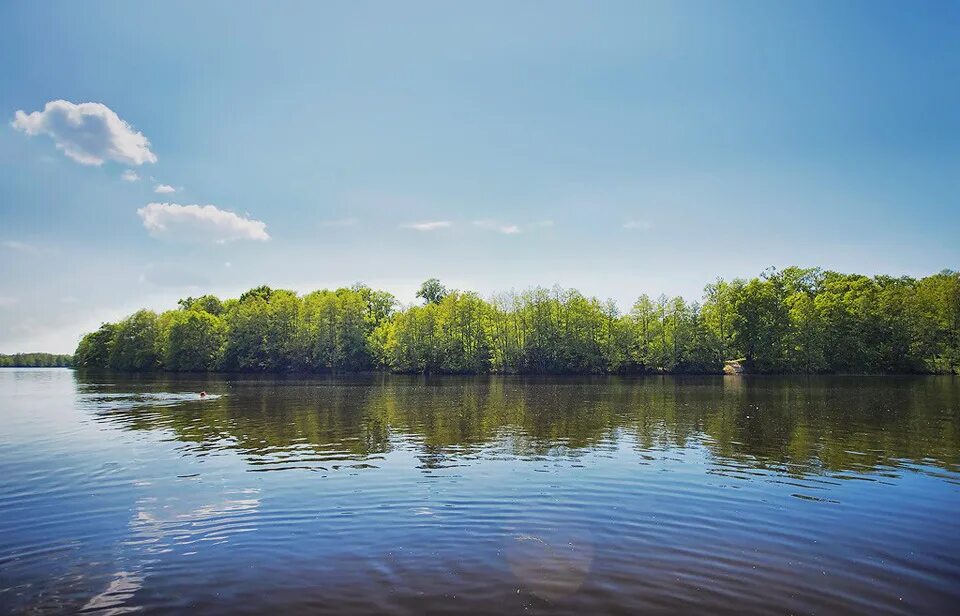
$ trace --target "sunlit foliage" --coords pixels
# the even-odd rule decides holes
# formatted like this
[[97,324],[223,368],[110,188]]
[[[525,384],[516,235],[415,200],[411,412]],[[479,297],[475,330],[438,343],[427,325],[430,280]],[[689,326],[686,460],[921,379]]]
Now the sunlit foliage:
[[706,286],[701,303],[678,298],[641,296],[626,313],[613,302],[585,296],[575,290],[538,288],[483,298],[474,293],[445,288],[437,279],[426,280],[417,295],[424,303],[399,308],[392,295],[362,285],[301,295],[263,285],[225,302],[209,295],[179,301],[180,309],[159,314],[142,310],[116,324],[106,324],[80,341],[74,360],[77,366],[133,370],[305,372],[353,372],[375,370],[423,373],[717,373],[734,360],[751,373],[911,373],[960,371],[960,273],[947,271],[921,279],[858,275],[792,267],[781,270],[770,269],[750,280],[717,281]]

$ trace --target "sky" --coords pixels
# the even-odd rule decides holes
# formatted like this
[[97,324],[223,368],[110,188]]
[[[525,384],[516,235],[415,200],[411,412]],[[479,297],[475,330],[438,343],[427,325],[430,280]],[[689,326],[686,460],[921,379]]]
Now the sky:
[[303,292],[364,282],[412,303],[421,280],[436,276],[449,287],[491,292],[557,284],[628,307],[641,292],[698,298],[713,279],[754,276],[770,266],[816,266],[845,272],[921,276],[960,264],[960,2],[751,2],[167,2],[0,3],[0,352],[72,352],[82,334],[143,307],[169,310],[178,298],[211,292],[227,298],[262,283]]

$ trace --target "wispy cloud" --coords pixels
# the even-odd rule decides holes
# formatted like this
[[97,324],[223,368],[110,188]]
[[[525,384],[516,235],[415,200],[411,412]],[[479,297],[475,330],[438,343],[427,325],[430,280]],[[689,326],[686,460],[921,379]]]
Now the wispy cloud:
[[137,211],[149,233],[154,237],[189,242],[201,242],[224,243],[237,240],[248,240],[265,241],[270,239],[264,222],[223,210],[213,205],[183,205],[172,203],[151,203]]
[[177,189],[170,185],[164,184],[157,184],[154,188],[154,193],[163,194],[174,193]]
[[631,220],[624,223],[623,228],[627,229],[636,230],[641,230],[645,231],[654,228],[651,222],[644,220]]
[[66,156],[81,164],[98,166],[107,161],[133,166],[157,162],[157,157],[150,149],[150,141],[141,133],[136,131],[105,104],[91,102],[78,104],[63,100],[47,102],[43,111],[35,111],[29,114],[21,110],[16,111],[12,126],[30,136],[45,134],[52,138],[57,148],[63,151]]
[[0,243],[0,245],[7,249],[34,254],[40,252],[40,249],[32,244],[16,240],[5,240]]
[[321,226],[328,227],[344,227],[355,226],[359,223],[359,219],[350,217],[352,218],[332,219],[319,222]]
[[521,229],[518,225],[512,224],[505,224],[492,220],[477,220],[472,223],[474,226],[485,229],[496,231],[503,234],[512,235],[521,233]]
[[10,296],[0,296],[0,307],[9,307],[14,305],[19,302],[19,298]]
[[402,228],[406,228],[424,232],[433,231],[453,226],[452,221],[425,221],[427,222],[410,223],[401,225]]
[[140,283],[147,283],[156,287],[177,288],[203,288],[209,286],[210,281],[205,272],[198,269],[169,263],[149,263],[139,277]]
[[131,169],[127,169],[120,175],[121,179],[127,182],[138,182],[141,178],[137,172]]

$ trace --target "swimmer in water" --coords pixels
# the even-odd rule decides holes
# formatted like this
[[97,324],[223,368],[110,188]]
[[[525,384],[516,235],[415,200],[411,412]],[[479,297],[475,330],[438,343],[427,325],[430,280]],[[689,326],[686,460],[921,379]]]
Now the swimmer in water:
[[208,394],[204,391],[201,391],[199,395],[201,399],[205,398],[207,395]]

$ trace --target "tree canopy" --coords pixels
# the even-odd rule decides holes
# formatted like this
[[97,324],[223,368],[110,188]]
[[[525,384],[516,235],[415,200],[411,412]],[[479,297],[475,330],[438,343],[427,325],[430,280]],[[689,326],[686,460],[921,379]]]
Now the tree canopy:
[[417,294],[425,303],[401,307],[391,294],[361,285],[305,294],[262,286],[225,301],[210,295],[180,300],[179,309],[157,314],[143,309],[116,324],[107,323],[81,340],[74,357],[75,366],[127,370],[305,372],[350,372],[376,370],[423,373],[719,373],[727,362],[737,361],[750,373],[951,373],[960,371],[960,274],[948,270],[923,278],[858,275],[791,267],[782,270],[770,269],[753,279],[718,280],[706,286],[701,300],[690,302],[678,297],[640,295],[629,311],[571,289],[541,287],[483,298],[475,293],[445,288],[436,278],[424,282]]

